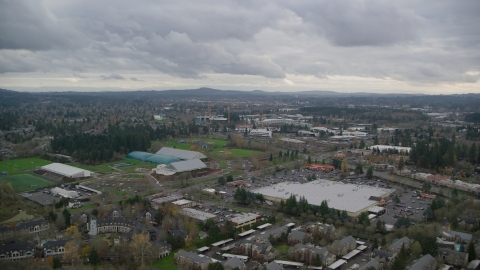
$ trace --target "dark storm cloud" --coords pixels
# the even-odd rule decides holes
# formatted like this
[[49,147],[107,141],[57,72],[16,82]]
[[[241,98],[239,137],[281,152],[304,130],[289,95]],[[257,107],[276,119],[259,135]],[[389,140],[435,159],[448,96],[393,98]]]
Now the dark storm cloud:
[[343,0],[329,1],[308,0],[302,1],[172,1],[160,2],[152,0],[146,1],[89,0],[75,1],[0,0],[0,74],[39,72],[88,73],[102,80],[124,80],[123,74],[132,81],[141,81],[132,75],[142,73],[162,73],[181,78],[208,79],[210,74],[232,75],[255,75],[270,79],[283,79],[289,75],[312,76],[324,79],[334,75],[373,78],[390,78],[410,82],[476,82],[478,78],[480,53],[480,1],[413,0],[399,1],[364,0],[350,1]]

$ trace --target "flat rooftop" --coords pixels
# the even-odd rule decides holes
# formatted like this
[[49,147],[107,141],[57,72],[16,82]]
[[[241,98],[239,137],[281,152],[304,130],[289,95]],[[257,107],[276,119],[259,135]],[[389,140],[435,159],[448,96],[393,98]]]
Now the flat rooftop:
[[205,221],[209,219],[213,219],[217,217],[216,215],[205,212],[190,208],[184,208],[180,210],[179,213],[184,215],[201,221]]
[[363,185],[347,184],[340,182],[335,182],[328,180],[316,180],[303,184],[292,182],[283,182],[270,186],[260,188],[252,191],[255,193],[259,193],[267,196],[285,200],[289,198],[291,194],[296,195],[298,201],[300,196],[304,196],[308,200],[309,204],[319,206],[323,200],[327,201],[329,207],[339,210],[345,210],[348,212],[355,213],[365,208],[371,207],[379,203],[368,199],[372,196],[382,197],[394,191],[393,189],[389,189],[367,186],[369,185]]

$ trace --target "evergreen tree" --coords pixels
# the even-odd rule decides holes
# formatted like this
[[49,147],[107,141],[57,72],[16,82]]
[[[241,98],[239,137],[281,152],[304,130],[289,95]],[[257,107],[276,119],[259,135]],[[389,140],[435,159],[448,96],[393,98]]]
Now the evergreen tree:
[[366,178],[369,179],[373,179],[373,170],[372,168],[368,168],[366,175]]
[[475,246],[473,242],[474,241],[470,241],[468,248],[468,251],[467,251],[469,255],[468,260],[471,261],[476,259],[477,258]]
[[88,255],[89,263],[93,265],[98,265],[102,262],[100,257],[95,247],[93,247],[90,252],[89,257]]
[[271,152],[269,159],[270,162],[274,161],[273,160],[273,155]]
[[309,164],[313,163],[311,161],[311,157],[309,156],[308,155],[307,163]]
[[476,162],[476,145],[477,144],[473,143],[470,148],[469,153],[469,159],[470,163],[475,164]]

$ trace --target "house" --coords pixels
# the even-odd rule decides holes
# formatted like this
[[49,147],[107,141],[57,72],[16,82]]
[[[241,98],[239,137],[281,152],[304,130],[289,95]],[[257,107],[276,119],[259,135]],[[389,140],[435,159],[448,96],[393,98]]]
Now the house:
[[288,236],[288,244],[291,245],[296,245],[294,244],[300,243],[302,244],[310,242],[311,238],[311,236],[310,235],[306,233],[301,231],[294,230],[290,232]]
[[304,225],[302,231],[304,231],[308,233],[313,236],[314,235],[318,233],[321,237],[325,236],[329,238],[333,237],[335,232],[335,226],[333,225],[318,223],[309,222]]
[[193,252],[188,252],[182,249],[181,248],[174,256],[174,263],[180,267],[182,269],[205,270],[207,270],[209,264],[213,263],[212,259],[208,257],[203,256],[199,256],[199,255]]
[[248,256],[255,260],[260,261],[270,261],[275,259],[279,254],[278,250],[273,247],[269,241],[263,238],[256,238],[252,239],[246,239],[235,243],[232,250],[236,254]]
[[35,253],[35,244],[28,242],[20,242],[22,243],[17,243],[4,245],[0,245],[0,260],[9,260],[13,261],[30,258],[33,258]]
[[153,209],[149,209],[151,210],[146,210],[143,215],[145,219],[151,223],[153,223],[156,215],[157,213],[157,211]]
[[59,257],[63,256],[63,255],[65,251],[65,247],[66,243],[70,240],[66,240],[62,239],[63,240],[49,241],[48,241],[42,244],[43,252],[43,257],[54,256]]
[[405,249],[405,250],[409,250],[412,243],[412,239],[411,241],[408,237],[404,237],[400,239],[395,241],[388,247],[387,246],[387,251],[394,253],[399,253],[402,247],[403,245]]
[[114,218],[120,217],[124,215],[123,214],[122,211],[118,208],[114,207],[116,208],[114,208],[109,211],[108,212],[108,216]]
[[383,268],[381,264],[377,261],[373,259],[366,264],[358,269],[359,270],[370,270],[372,268],[376,270],[382,270]]
[[336,258],[335,254],[329,252],[326,247],[316,247],[311,244],[305,245],[301,244],[297,244],[289,249],[288,254],[289,258],[295,261],[299,261],[304,262],[310,265],[314,264],[318,254],[322,265],[325,266],[329,265],[335,262]]
[[232,270],[236,269],[241,270],[245,270],[246,268],[245,264],[243,261],[236,257],[233,257],[229,259],[224,263],[224,269],[227,270]]
[[472,230],[477,224],[478,226],[478,219],[475,218],[470,216],[459,216],[458,219],[458,226],[463,229],[466,230]]
[[33,233],[37,233],[37,234],[41,232],[49,229],[49,223],[47,220],[43,219],[39,219],[39,220],[30,221],[21,223],[16,226],[15,230],[18,231]]
[[284,270],[283,266],[274,261],[271,262],[266,265],[266,270]]
[[330,246],[330,251],[338,256],[342,256],[345,255],[354,249],[355,249],[357,244],[355,239],[351,236],[349,236],[339,240],[337,240]]
[[437,269],[437,263],[436,259],[429,254],[425,255],[421,258],[415,263],[411,265],[409,269],[414,270],[433,270]]
[[133,219],[126,218],[122,217],[111,217],[107,218],[91,218],[89,223],[87,223],[87,230],[89,230],[89,234],[93,236],[103,233],[128,233],[134,230],[136,232],[143,232],[144,228],[143,224]]
[[440,262],[458,267],[462,267],[467,265],[468,261],[468,253],[458,251],[450,249],[444,248],[439,248],[438,251],[437,260]]
[[469,243],[472,239],[472,234],[460,232],[452,230],[451,231],[447,233],[449,234],[451,238],[449,240],[460,242],[462,242]]
[[283,226],[281,227],[280,227],[266,231],[264,234],[257,235],[258,238],[262,238],[268,240],[271,235],[273,239],[276,240],[283,234],[281,233],[288,234],[288,227],[284,226]]
[[371,253],[371,259],[373,259],[377,261],[383,268],[388,268],[391,264],[396,254],[387,251],[376,249],[374,249]]
[[157,247],[158,249],[158,258],[161,258],[167,256],[171,253],[172,249],[172,245],[171,244],[166,242],[167,241],[156,241],[152,243],[153,247]]

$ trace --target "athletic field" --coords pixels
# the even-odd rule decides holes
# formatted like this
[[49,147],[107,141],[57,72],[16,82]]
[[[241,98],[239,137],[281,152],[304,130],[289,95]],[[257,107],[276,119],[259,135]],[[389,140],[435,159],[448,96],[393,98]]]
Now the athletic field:
[[0,184],[5,184],[9,182],[11,183],[15,193],[25,192],[28,191],[43,187],[52,185],[57,183],[34,175],[28,174],[16,174],[18,175],[0,176]]
[[21,174],[25,173],[25,170],[30,170],[46,165],[50,164],[53,162],[35,157],[31,157],[33,158],[28,158],[8,160],[0,162],[0,173],[4,171],[5,171],[10,175]]

